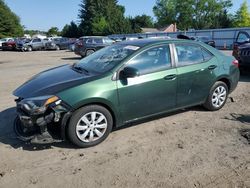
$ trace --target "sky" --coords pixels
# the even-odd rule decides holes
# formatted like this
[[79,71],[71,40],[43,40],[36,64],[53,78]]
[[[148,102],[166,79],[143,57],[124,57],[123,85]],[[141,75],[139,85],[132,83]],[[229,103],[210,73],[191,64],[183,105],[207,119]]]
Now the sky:
[[[78,15],[79,5],[81,2],[81,0],[5,0],[6,4],[10,7],[10,9],[14,12],[19,16],[21,20],[21,24],[24,25],[26,29],[30,29],[37,30],[46,31],[53,26],[53,27],[57,27],[61,30],[65,24],[69,24],[72,20],[78,23]],[[152,9],[155,4],[156,0],[118,0],[118,4],[125,6],[126,11],[125,14],[127,16],[133,16],[137,15],[146,14],[154,17]],[[232,0],[234,7],[230,10],[231,14],[238,10],[243,1],[244,0]],[[249,7],[250,5],[250,0],[247,0]]]

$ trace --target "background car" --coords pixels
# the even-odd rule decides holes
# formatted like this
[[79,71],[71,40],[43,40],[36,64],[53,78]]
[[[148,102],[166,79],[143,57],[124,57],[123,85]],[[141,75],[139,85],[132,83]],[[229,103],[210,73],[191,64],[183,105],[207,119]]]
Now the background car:
[[[226,56],[214,48],[199,42],[188,40],[166,39],[144,39],[140,40],[121,42],[102,49],[72,65],[66,65],[44,71],[31,79],[18,88],[13,93],[16,97],[18,117],[14,125],[17,135],[24,140],[38,140],[38,136],[32,135],[34,129],[47,139],[49,127],[59,127],[58,132],[64,140],[68,137],[70,141],[80,147],[90,147],[98,144],[105,140],[113,128],[118,128],[128,123],[176,110],[198,105],[203,105],[207,110],[214,111],[221,109],[226,103],[228,96],[237,86],[239,78],[238,61],[231,56]],[[39,140],[45,140],[41,136]]]
[[210,38],[212,37],[206,36],[195,36],[190,38],[193,40],[200,41],[205,43],[215,48],[216,46],[215,41]]
[[23,47],[25,50],[23,51],[27,51],[30,52],[34,50],[43,50],[45,47],[46,40],[44,40],[40,38],[33,38],[33,39],[28,42],[29,43],[25,43],[24,42]]
[[233,56],[238,60],[240,65],[240,69],[249,68],[250,68],[250,35],[246,32],[242,31],[238,33],[236,40],[233,45]]
[[63,50],[68,49],[71,44],[73,43],[75,43],[67,38],[63,37],[55,37],[57,38],[52,38],[50,42],[49,40],[45,45],[45,49],[48,50]]
[[16,50],[16,43],[15,39],[11,39],[7,40],[7,41],[2,43],[2,50],[5,51],[9,51]]
[[76,55],[81,55],[79,56],[83,57],[87,56],[102,48],[110,45],[114,43],[114,41],[107,37],[97,36],[85,36],[87,37],[82,37],[78,39],[78,40],[75,44],[75,49],[74,51]]
[[2,38],[4,39],[0,39],[0,49],[2,49],[2,43],[11,41],[15,40],[12,38]]
[[25,38],[20,38],[16,40],[16,50],[21,51],[27,51],[27,47],[26,44],[31,42],[31,39]]

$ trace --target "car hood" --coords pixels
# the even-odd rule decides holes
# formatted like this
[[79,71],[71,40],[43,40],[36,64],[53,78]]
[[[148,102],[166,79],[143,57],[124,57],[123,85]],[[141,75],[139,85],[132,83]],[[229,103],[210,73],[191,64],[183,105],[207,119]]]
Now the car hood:
[[243,44],[238,47],[239,49],[243,49],[250,48],[250,43],[245,43],[247,44]]
[[97,78],[99,75],[93,73],[89,73],[87,74],[78,72],[75,70],[73,70],[72,65],[65,65],[58,67],[42,72],[37,75],[36,75],[19,87],[12,94],[20,98],[27,98],[40,96],[47,95],[54,95],[61,91],[78,85],[83,84]]

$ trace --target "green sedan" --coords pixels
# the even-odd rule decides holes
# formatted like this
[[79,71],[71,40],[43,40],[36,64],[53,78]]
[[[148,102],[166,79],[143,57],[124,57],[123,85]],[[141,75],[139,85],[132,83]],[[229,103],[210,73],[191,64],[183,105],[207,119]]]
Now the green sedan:
[[225,55],[213,48],[203,43],[194,41],[173,39],[145,39],[118,43],[100,50],[72,65],[65,65],[42,72],[32,78],[13,92],[16,97],[17,109],[17,117],[14,124],[14,128],[18,138],[35,143],[51,143],[55,138],[63,140],[68,139],[78,147],[90,147],[98,144],[105,140],[113,129],[138,120],[192,106],[202,105],[207,109],[213,111],[221,109],[225,104],[230,93],[236,88],[239,78],[238,61],[233,58]]

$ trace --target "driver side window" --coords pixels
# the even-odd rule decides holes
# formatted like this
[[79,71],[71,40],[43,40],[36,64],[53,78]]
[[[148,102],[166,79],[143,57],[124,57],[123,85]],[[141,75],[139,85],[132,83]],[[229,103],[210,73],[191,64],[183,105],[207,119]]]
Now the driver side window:
[[143,75],[159,71],[165,70],[169,68],[171,68],[171,61],[170,54],[169,45],[163,45],[165,46],[160,46],[151,48],[143,52],[132,59],[128,64],[128,66],[137,69],[140,75]]

